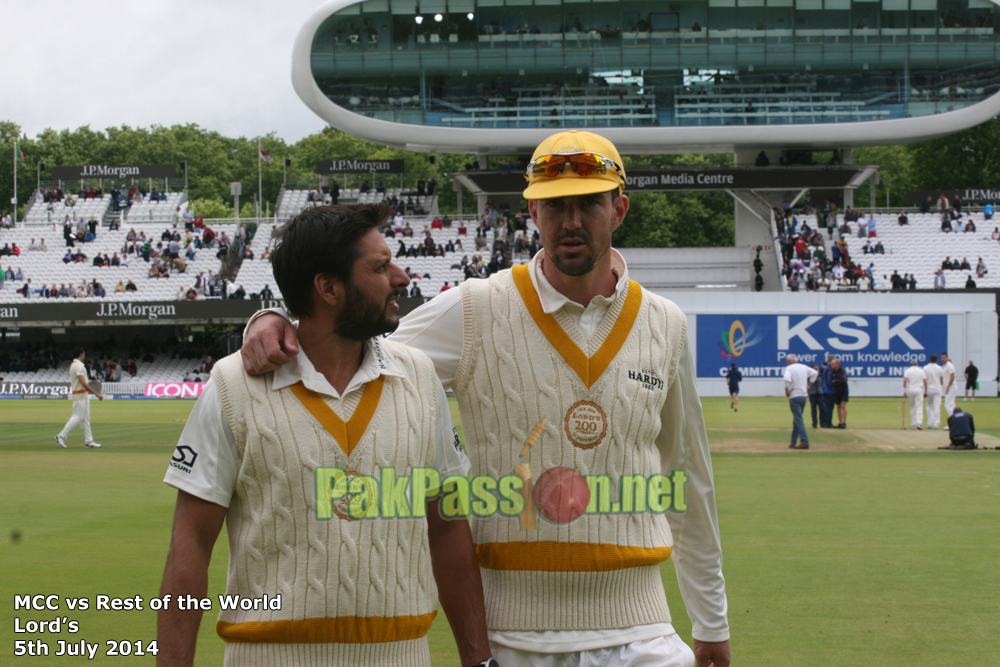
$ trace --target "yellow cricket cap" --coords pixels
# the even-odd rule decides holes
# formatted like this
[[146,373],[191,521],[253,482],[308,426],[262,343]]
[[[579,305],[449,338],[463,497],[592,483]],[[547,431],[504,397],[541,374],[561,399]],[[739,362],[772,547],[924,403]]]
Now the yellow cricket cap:
[[616,148],[608,139],[590,132],[572,130],[553,135],[541,142],[532,155],[532,162],[542,155],[566,155],[582,153],[592,153],[605,157],[615,163],[616,169],[609,169],[603,174],[596,174],[581,176],[570,167],[564,168],[556,177],[550,177],[528,173],[528,186],[522,195],[529,200],[576,196],[604,192],[615,189],[622,193],[625,183],[625,174],[621,158]]

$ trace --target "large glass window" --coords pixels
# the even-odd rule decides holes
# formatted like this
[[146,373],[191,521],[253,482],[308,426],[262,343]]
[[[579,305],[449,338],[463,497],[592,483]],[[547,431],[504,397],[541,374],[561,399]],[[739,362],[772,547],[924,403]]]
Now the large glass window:
[[1000,91],[998,68],[1000,9],[986,0],[632,0],[367,0],[332,14],[315,34],[312,53],[313,74],[322,91],[335,103],[362,115],[406,123],[459,127],[506,128],[559,127],[619,127],[849,122],[936,114],[979,102]]

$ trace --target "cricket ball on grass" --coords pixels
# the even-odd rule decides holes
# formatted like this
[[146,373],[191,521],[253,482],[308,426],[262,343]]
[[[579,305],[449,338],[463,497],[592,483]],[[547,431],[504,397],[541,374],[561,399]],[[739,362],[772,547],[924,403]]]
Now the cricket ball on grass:
[[584,513],[590,500],[590,490],[586,480],[579,472],[567,467],[555,467],[544,472],[533,485],[532,500],[539,513],[546,519],[554,523],[567,523],[576,519]]

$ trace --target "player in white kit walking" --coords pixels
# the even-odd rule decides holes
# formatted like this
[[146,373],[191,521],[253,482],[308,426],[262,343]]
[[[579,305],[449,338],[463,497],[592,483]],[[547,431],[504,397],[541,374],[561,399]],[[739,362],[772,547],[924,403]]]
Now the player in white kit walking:
[[944,399],[946,415],[948,418],[953,414],[956,406],[957,388],[955,367],[948,357],[947,353],[943,352],[940,354],[944,375],[943,379],[944,389]]
[[920,368],[917,361],[913,361],[904,374],[904,394],[907,399],[910,413],[910,430],[921,430],[923,419],[924,396],[927,388],[927,376],[924,370]]
[[56,442],[63,448],[67,447],[66,438],[72,430],[78,426],[84,431],[84,445],[89,448],[101,448],[100,444],[94,442],[90,424],[90,406],[88,394],[94,394],[99,400],[103,400],[103,395],[92,388],[88,381],[86,366],[84,364],[85,353],[82,348],[78,347],[74,349],[74,359],[70,367],[71,397],[73,401],[72,415],[62,431],[55,438]]
[[943,368],[937,364],[937,355],[931,354],[930,363],[922,368],[926,375],[927,413],[927,429],[940,429],[940,417],[942,394],[944,386],[945,372]]

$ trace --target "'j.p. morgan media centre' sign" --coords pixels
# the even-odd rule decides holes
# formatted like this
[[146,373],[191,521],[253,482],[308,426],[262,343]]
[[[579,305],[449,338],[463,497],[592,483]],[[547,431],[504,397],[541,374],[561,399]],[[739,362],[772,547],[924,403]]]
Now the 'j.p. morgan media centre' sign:
[[159,164],[155,165],[92,165],[53,167],[51,171],[54,179],[61,180],[95,179],[108,178],[124,179],[131,178],[172,178],[176,176],[176,166],[172,164]]
[[400,159],[388,160],[367,160],[339,159],[337,160],[316,161],[316,174],[347,174],[404,173],[404,160]]

